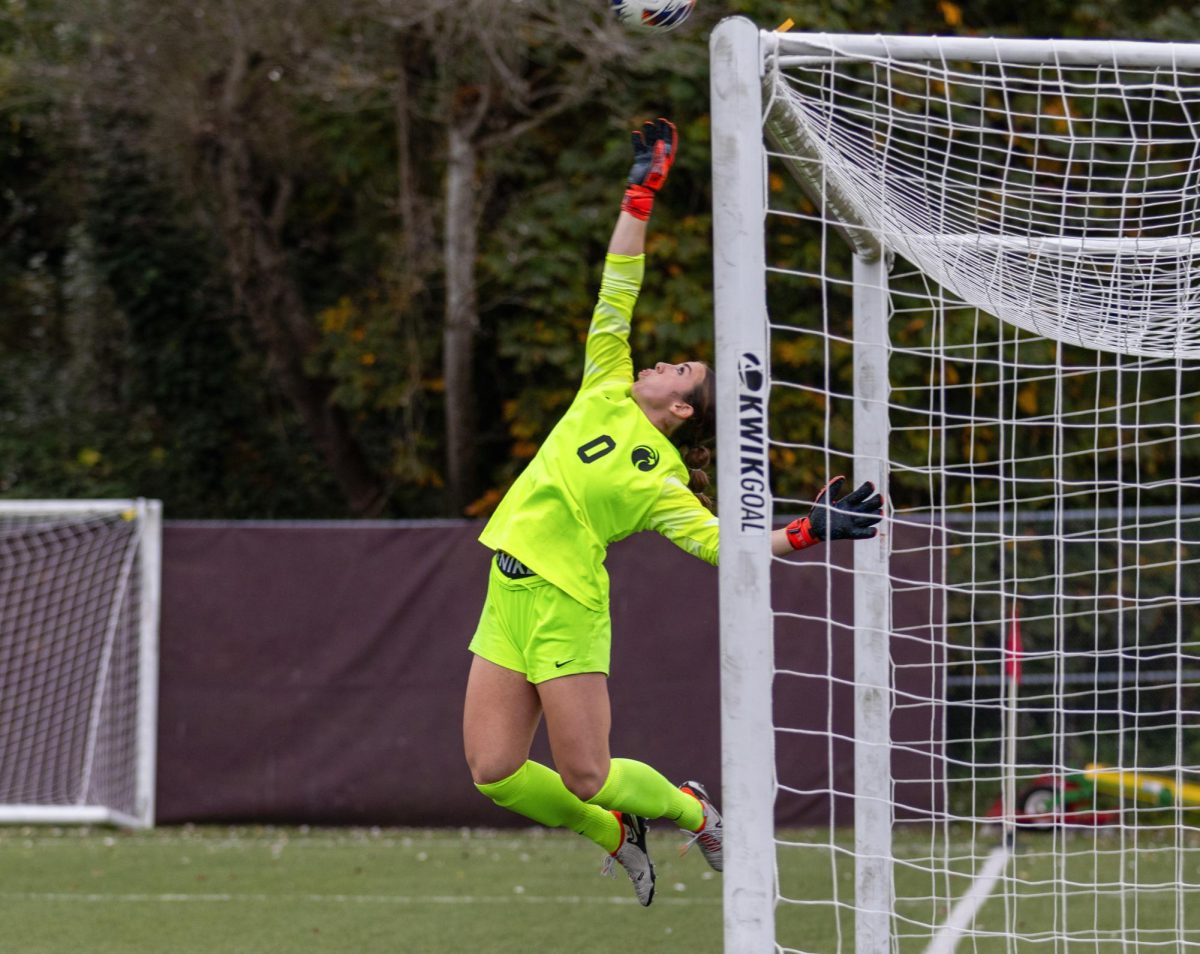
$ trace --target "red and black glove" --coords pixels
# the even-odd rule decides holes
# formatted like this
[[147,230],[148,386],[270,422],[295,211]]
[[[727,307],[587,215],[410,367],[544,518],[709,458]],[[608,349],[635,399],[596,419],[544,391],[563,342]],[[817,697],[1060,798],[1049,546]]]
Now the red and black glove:
[[846,478],[839,476],[830,481],[819,493],[809,514],[790,523],[786,528],[787,538],[793,549],[799,550],[827,540],[848,539],[866,539],[876,536],[876,526],[882,519],[883,500],[871,482],[866,482],[841,499],[835,499]]
[[677,151],[677,135],[675,126],[669,121],[660,117],[657,121],[644,123],[642,129],[633,131],[632,138],[634,161],[628,177],[629,186],[626,191],[621,206],[622,210],[644,221],[649,219],[653,205],[655,193],[665,182]]

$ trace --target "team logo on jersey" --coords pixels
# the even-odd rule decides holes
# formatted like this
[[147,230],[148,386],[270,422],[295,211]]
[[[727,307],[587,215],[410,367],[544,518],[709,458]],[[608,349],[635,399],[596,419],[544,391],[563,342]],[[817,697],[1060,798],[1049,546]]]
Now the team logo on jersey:
[[659,462],[659,455],[658,451],[651,447],[646,445],[639,445],[633,449],[631,456],[631,460],[635,467],[642,471],[647,472],[655,468]]

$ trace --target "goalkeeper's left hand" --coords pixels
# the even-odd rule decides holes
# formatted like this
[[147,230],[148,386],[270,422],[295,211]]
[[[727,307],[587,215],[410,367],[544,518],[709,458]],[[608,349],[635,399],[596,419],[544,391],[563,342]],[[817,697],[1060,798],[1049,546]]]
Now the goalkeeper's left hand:
[[799,550],[827,540],[848,539],[868,539],[878,533],[876,525],[882,520],[883,499],[871,482],[866,482],[844,497],[836,499],[846,477],[839,476],[830,481],[818,494],[809,514],[790,523],[786,528],[786,537],[793,549]]
[[628,178],[629,185],[624,196],[621,209],[644,221],[648,220],[652,209],[655,194],[665,182],[677,152],[677,133],[674,124],[662,117],[656,121],[644,123],[642,129],[632,132],[634,159]]

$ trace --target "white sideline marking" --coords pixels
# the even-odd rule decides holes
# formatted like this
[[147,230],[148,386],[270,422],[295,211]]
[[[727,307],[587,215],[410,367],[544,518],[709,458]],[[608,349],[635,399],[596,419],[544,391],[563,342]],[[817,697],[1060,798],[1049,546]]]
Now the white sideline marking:
[[[258,903],[280,902],[389,904],[404,905],[434,904],[449,905],[471,905],[491,903],[522,903],[573,905],[638,905],[636,898],[621,896],[541,896],[522,894],[494,896],[460,895],[441,896],[369,895],[342,895],[320,894],[307,895],[243,894],[140,894],[0,892],[0,902],[74,902],[97,903],[226,903],[241,902]],[[680,906],[721,904],[721,898],[680,898],[659,896],[653,903]]]
[[1010,854],[1008,847],[1000,846],[991,852],[970,888],[957,902],[939,931],[926,949],[925,954],[953,954],[959,939],[989,895],[1004,869]]

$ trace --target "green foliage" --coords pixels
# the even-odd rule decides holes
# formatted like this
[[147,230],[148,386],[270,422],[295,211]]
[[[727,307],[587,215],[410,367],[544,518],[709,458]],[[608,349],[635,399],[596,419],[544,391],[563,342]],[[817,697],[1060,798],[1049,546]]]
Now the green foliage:
[[[229,65],[229,36],[217,12],[169,3],[162,17],[141,16],[139,3],[85,8],[54,0],[31,0],[0,12],[0,492],[6,496],[161,495],[171,516],[341,516],[347,505],[303,421],[281,387],[251,318],[238,310],[214,158],[225,130],[219,108]],[[712,357],[707,39],[720,17],[740,13],[769,28],[791,18],[799,29],[1191,38],[1191,7],[1166,2],[1136,11],[1118,0],[1052,1],[1027,9],[999,3],[732,0],[701,5],[689,27],[666,38],[625,37],[599,93],[512,138],[487,140],[521,117],[492,111],[482,129],[479,177],[477,444],[486,492],[473,512],[485,513],[561,414],[575,390],[601,263],[629,160],[627,130],[644,117],[666,114],[679,124],[682,152],[652,221],[647,277],[631,336],[636,363]],[[281,255],[299,293],[308,340],[304,372],[326,382],[371,470],[388,490],[387,515],[441,514],[445,463],[441,328],[444,299],[440,240],[447,122],[475,96],[469,55],[461,53],[452,89],[424,20],[396,21],[368,0],[351,5],[261,0],[244,26],[253,45],[244,103],[255,198],[267,214],[282,193]],[[846,409],[817,395],[816,387],[849,389],[850,355],[801,332],[822,313],[818,285],[770,280],[770,308],[798,330],[780,336],[772,359],[814,389],[789,391],[774,406],[784,443],[775,451],[780,493],[802,498],[826,467],[806,452]],[[529,89],[582,60],[546,19],[528,16],[511,39],[524,51],[512,88]],[[774,234],[768,257],[789,268],[836,273],[847,265],[821,248],[810,229]],[[789,181],[771,182],[792,203],[806,201]],[[848,297],[832,288],[832,312],[848,314]],[[592,13],[597,31],[611,27],[602,4]],[[1036,388],[1019,398],[1039,408],[1047,397]],[[912,335],[929,330],[914,313]],[[929,452],[916,434],[912,454]]]
[[[7,424],[0,432],[0,492],[13,498],[159,496],[177,517],[219,514],[270,516],[305,515],[332,488],[293,420],[257,386],[264,372],[252,349],[241,347],[218,276],[212,241],[151,176],[141,155],[115,151],[98,156],[68,188],[64,181],[69,169],[81,170],[80,157],[61,150],[58,164],[40,157],[64,146],[13,121],[0,127],[20,134],[19,147],[4,150],[11,160],[21,160],[26,174],[10,212],[14,232],[23,240],[2,261],[6,307],[0,329],[0,402]],[[27,211],[28,228],[16,203],[45,201],[52,215]]]
[[[95,249],[94,269],[121,309],[127,340],[122,387],[105,422],[112,425],[105,457],[112,456],[111,479],[131,492],[162,498],[175,516],[202,516],[229,508],[233,513],[269,516],[301,515],[328,499],[332,489],[292,414],[255,386],[267,373],[259,355],[241,345],[247,333],[230,311],[226,290],[214,279],[220,274],[212,236],[197,227],[150,176],[142,156],[112,152],[93,171],[85,222]],[[230,474],[240,474],[237,484],[230,487]]]

